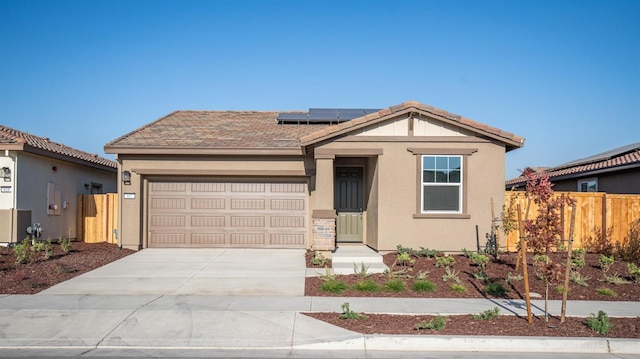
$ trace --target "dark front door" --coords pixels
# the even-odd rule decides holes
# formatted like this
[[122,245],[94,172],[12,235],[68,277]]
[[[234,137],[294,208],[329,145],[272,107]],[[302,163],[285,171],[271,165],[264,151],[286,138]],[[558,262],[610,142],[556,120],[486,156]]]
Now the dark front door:
[[335,172],[336,176],[335,181],[335,195],[334,202],[338,216],[336,225],[337,235],[337,242],[363,242],[362,220],[363,206],[363,167],[336,167]]

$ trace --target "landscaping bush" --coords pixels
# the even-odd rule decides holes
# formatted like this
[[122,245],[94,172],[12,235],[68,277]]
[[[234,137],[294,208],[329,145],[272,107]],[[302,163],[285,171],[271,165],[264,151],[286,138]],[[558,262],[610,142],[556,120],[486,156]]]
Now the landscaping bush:
[[432,292],[436,290],[437,290],[437,286],[434,282],[427,280],[417,280],[413,282],[412,289],[417,292]]
[[495,297],[502,297],[506,295],[506,290],[502,284],[497,282],[490,282],[485,285],[484,289],[486,293]]
[[341,294],[347,287],[345,283],[341,281],[337,280],[333,279],[335,280],[331,280],[325,281],[323,282],[321,287],[322,291],[323,291],[335,294]]
[[395,280],[390,280],[385,283],[384,286],[387,291],[396,292],[401,292],[405,290],[406,288],[405,283],[401,280],[393,279]]
[[471,317],[475,320],[482,320],[486,321],[487,320],[491,320],[495,319],[499,317],[499,308],[497,307],[492,308],[494,309],[489,309],[482,312]]
[[376,292],[380,290],[378,284],[373,281],[369,279],[367,280],[363,280],[356,283],[353,288],[359,291]]
[[616,243],[616,253],[618,257],[624,261],[632,263],[640,264],[640,219],[633,222],[626,237],[620,242]]
[[592,313],[590,317],[587,320],[587,324],[590,329],[600,334],[604,335],[608,333],[612,327],[608,315],[604,311],[600,310],[597,316]]
[[438,315],[437,317],[432,319],[428,322],[424,320],[416,324],[414,328],[417,330],[426,329],[428,329],[438,331],[445,329],[448,319],[449,318]]
[[612,254],[614,249],[614,245],[611,238],[613,233],[613,227],[609,227],[606,231],[605,235],[603,237],[602,228],[595,226],[589,235],[585,236],[581,239],[582,246],[590,253],[602,254],[607,256]]

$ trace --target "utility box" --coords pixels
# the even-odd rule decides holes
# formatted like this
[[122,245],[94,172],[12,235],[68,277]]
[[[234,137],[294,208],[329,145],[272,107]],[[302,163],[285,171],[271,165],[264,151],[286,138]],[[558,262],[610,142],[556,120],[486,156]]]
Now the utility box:
[[15,209],[6,209],[4,210],[0,210],[0,243],[20,243],[26,236],[26,228],[31,225],[31,210]]

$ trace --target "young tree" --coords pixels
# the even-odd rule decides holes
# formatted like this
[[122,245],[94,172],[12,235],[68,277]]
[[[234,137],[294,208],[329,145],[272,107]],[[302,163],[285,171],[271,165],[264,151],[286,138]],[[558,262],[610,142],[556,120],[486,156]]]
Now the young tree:
[[546,286],[545,297],[545,317],[548,322],[548,297],[549,285],[557,282],[561,279],[563,274],[561,264],[556,264],[551,262],[549,255],[559,244],[562,236],[563,229],[561,212],[563,204],[571,205],[575,203],[575,200],[567,196],[554,196],[553,185],[549,180],[548,174],[544,173],[539,174],[533,172],[525,173],[527,179],[526,194],[527,198],[531,199],[538,207],[535,218],[524,221],[524,228],[526,232],[527,242],[527,246],[533,250],[534,254],[544,254],[546,257],[546,263],[538,270],[542,276]]

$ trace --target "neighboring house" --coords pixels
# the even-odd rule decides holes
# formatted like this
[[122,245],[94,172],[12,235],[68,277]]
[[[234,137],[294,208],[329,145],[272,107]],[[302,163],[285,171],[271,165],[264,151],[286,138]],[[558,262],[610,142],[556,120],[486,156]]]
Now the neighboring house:
[[[536,172],[547,173],[555,191],[592,192],[604,192],[614,194],[640,194],[640,143],[635,143],[592,156],[569,162],[555,167],[538,169],[528,168]],[[514,188],[518,190],[524,190],[526,186],[526,179],[523,175],[517,178],[506,181],[506,189],[510,190]]]
[[117,188],[117,163],[113,161],[51,141],[47,138],[33,135],[0,125],[0,243],[16,243],[27,237],[26,228],[37,223],[42,229],[42,238],[57,239],[61,236],[65,238],[76,239],[77,194],[116,192]]
[[121,240],[124,247],[135,249],[150,247],[281,247],[331,250],[342,243],[361,243],[378,250],[395,250],[397,245],[455,251],[476,246],[476,237],[490,231],[492,197],[498,211],[504,200],[505,152],[524,146],[524,138],[417,102],[407,102],[382,110],[356,109],[311,109],[307,112],[176,111],[106,144],[105,152],[116,154],[121,178],[119,182]]

